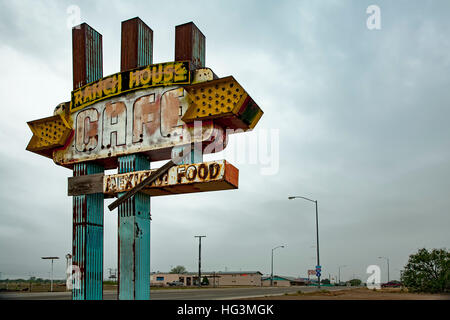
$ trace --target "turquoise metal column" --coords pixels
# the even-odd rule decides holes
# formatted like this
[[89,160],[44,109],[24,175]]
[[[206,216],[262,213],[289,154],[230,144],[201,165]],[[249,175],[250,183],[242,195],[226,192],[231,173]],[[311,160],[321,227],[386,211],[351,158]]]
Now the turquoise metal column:
[[[142,193],[138,193],[118,207],[118,225],[119,273],[119,300],[150,300],[150,196]],[[122,157],[119,158],[119,173],[125,173],[135,171],[150,169],[150,161],[143,155],[136,154]]]
[[[192,144],[191,146],[191,150],[189,155],[178,163],[176,164],[192,164],[199,163],[203,162],[203,156],[201,148],[201,145]],[[172,151],[173,154],[178,154],[183,151],[183,147],[174,147]]]
[[[73,300],[102,300],[103,294],[103,221],[104,196],[103,193],[77,196],[73,196],[73,233],[72,264],[78,266],[80,273],[80,280],[75,276],[73,280],[73,285],[72,296]],[[104,171],[103,167],[93,164],[80,163],[75,165],[74,170],[74,176],[78,176],[90,174],[103,173]]]
[[[104,197],[103,193],[73,196],[73,220],[72,251],[74,268],[72,300],[101,300],[103,296],[103,229]],[[72,29],[73,61],[73,87],[76,89],[86,84],[99,79],[103,77],[102,58],[102,36],[87,24],[84,23]],[[91,163],[79,163],[74,165],[73,174],[75,176],[103,173],[104,167]]]
[[[119,300],[150,300],[150,223],[151,219],[150,210],[150,196],[142,193],[138,193],[118,207],[118,240]],[[153,31],[141,19],[137,17],[122,22],[121,39],[121,72],[153,63]],[[150,161],[143,155],[135,154],[118,158],[118,173],[124,173],[150,169]]]

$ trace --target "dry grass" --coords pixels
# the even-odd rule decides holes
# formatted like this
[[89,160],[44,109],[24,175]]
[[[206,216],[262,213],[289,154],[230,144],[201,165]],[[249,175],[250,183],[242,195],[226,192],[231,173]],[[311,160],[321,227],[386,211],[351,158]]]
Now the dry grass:
[[393,288],[377,290],[372,290],[365,288],[354,288],[356,289],[340,290],[331,290],[333,291],[326,290],[307,292],[299,292],[292,294],[287,294],[280,296],[269,296],[257,298],[251,298],[245,300],[264,300],[268,299],[273,300],[450,300],[450,294],[428,294],[408,293],[407,290],[403,290],[399,288]]

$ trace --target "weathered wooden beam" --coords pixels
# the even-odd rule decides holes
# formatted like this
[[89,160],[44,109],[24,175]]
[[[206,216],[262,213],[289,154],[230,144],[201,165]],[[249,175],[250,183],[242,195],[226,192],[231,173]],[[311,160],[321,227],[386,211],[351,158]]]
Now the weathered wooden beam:
[[93,174],[89,175],[70,177],[68,179],[68,195],[71,196],[82,195],[86,194],[103,193],[103,184],[104,174]]

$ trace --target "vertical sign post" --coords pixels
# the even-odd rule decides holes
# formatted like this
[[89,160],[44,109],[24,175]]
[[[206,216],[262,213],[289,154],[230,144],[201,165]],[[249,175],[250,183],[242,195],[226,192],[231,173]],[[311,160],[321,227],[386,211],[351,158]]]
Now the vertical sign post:
[[[192,21],[175,27],[175,61],[189,61],[190,69],[193,70],[205,67],[205,44],[206,40],[203,34]],[[191,147],[191,154],[182,160],[181,164],[188,164],[199,163],[203,161],[203,156],[201,148],[201,144],[193,144]],[[174,152],[179,152],[184,148],[180,147],[174,148]]]
[[[119,300],[150,300],[150,196],[143,193],[138,193],[118,207],[118,238]],[[153,31],[140,18],[134,18],[122,22],[121,45],[121,72],[150,64],[152,64],[153,55]],[[118,174],[150,169],[150,162],[148,158],[140,154],[131,155],[118,157]]]
[[[103,220],[104,198],[103,193],[73,196],[73,222],[72,263],[78,267],[80,272],[80,281],[74,282],[72,295],[73,300],[103,300]],[[72,32],[73,58],[73,89],[77,89],[88,83],[103,78],[102,53],[102,35],[85,23],[79,26],[73,27]],[[103,167],[91,162],[74,164],[73,177],[105,172]]]

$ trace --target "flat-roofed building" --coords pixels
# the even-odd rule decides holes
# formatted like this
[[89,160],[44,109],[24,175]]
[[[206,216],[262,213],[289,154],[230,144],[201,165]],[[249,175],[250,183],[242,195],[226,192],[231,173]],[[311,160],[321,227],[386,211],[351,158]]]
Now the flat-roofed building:
[[262,280],[262,273],[258,271],[240,271],[238,272],[217,272],[215,277],[211,278],[210,283],[214,280],[217,286],[262,286],[261,278]]
[[[301,278],[297,278],[286,276],[282,276],[274,275],[273,278],[273,286],[281,287],[298,286],[306,285],[307,283],[308,282]],[[262,286],[270,286],[271,284],[271,277],[270,276],[262,278]]]
[[[262,273],[258,271],[232,271],[228,272],[202,272],[201,274],[202,282],[206,276],[208,280],[207,286],[213,287],[226,286],[261,286]],[[198,285],[198,273],[191,272],[181,274],[165,273],[151,273],[150,278],[151,286],[166,286],[175,281],[180,282],[180,285],[185,286],[191,286]]]

